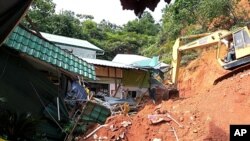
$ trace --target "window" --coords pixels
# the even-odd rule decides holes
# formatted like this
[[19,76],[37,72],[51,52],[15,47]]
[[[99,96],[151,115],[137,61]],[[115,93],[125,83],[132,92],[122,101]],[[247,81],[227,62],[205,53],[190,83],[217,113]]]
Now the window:
[[248,34],[247,35],[247,31],[243,30],[239,31],[233,34],[233,36],[235,48],[241,48],[245,47],[246,44],[250,44],[250,38]]
[[244,30],[243,32],[244,38],[244,40],[246,44],[250,44],[250,38],[248,34],[246,33],[248,32]]
[[243,48],[244,46],[244,45],[243,30],[240,31],[233,34],[235,48]]
[[136,93],[138,92],[134,91],[128,91],[128,97],[136,98]]

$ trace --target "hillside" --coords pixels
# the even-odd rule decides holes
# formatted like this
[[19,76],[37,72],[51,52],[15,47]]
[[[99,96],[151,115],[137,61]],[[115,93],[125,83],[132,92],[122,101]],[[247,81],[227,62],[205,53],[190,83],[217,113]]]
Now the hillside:
[[[99,137],[107,137],[109,141],[123,133],[125,133],[125,140],[133,141],[144,140],[152,140],[157,138],[163,141],[168,140],[175,140],[174,132],[169,131],[174,127],[176,131],[178,138],[185,141],[202,140],[229,140],[229,124],[247,124],[250,120],[250,115],[246,113],[250,110],[250,70],[244,72],[236,75],[215,85],[212,85],[213,81],[219,76],[226,72],[217,63],[214,56],[215,54],[215,50],[207,50],[198,58],[190,63],[189,65],[182,69],[179,81],[179,85],[181,98],[177,100],[163,101],[160,107],[160,111],[169,113],[185,127],[180,129],[174,121],[160,123],[156,125],[152,125],[147,117],[150,114],[155,114],[154,109],[157,107],[149,101],[147,101],[144,108],[140,112],[133,116],[131,116],[131,120],[127,117],[120,115],[107,120],[107,124],[119,128],[115,131],[112,131],[108,128],[104,128],[96,133]],[[130,120],[132,124],[125,128],[121,126],[121,122]],[[89,140],[93,140],[92,136]]]
[[[249,124],[250,118],[248,111],[250,111],[250,70],[238,74],[215,85],[213,85],[213,81],[229,71],[223,69],[216,61],[216,54],[215,50],[210,48],[203,51],[203,53],[196,59],[192,61],[186,66],[181,68],[178,83],[178,88],[180,92],[180,99],[164,101],[154,106],[151,101],[147,100],[144,103],[144,107],[135,115],[127,117],[120,115],[110,118],[107,122],[108,127],[100,130],[95,134],[99,137],[105,138],[108,140],[116,140],[119,136],[124,135],[122,140],[133,141],[175,141],[176,139],[173,130],[174,129],[180,141],[198,141],[202,140],[209,141],[224,141],[229,140],[229,126],[232,124]],[[249,18],[250,5],[248,0],[241,0],[234,8],[234,14],[238,19],[247,21]],[[225,15],[214,19],[209,25],[208,28],[215,29],[219,27],[227,29],[231,28],[236,22]],[[172,120],[169,122],[163,122],[153,125],[148,118],[148,115],[157,114],[160,113],[168,113],[181,124],[185,128],[181,128]],[[170,28],[166,30],[170,37],[172,34],[173,26],[165,26]],[[125,121],[130,121],[131,125],[124,127],[120,124]],[[116,130],[111,131],[110,126],[117,128]],[[93,137],[89,137],[89,141],[93,140]],[[172,23],[165,22],[166,25],[170,24]],[[183,22],[174,22],[178,24]],[[155,110],[158,106],[159,110]]]

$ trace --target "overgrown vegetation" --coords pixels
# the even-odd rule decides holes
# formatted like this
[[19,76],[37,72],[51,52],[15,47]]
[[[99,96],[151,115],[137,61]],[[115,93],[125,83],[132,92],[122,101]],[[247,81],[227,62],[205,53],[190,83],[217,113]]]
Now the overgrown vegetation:
[[[55,4],[50,0],[35,0],[28,14],[39,31],[40,31],[87,40],[105,50],[105,55],[101,58],[111,60],[117,53],[128,53],[139,54],[151,57],[154,55],[160,55],[162,60],[167,63],[171,62],[172,47],[177,37],[213,31],[220,29],[231,29],[236,27],[245,25],[249,20],[249,2],[247,7],[242,8],[239,0],[188,0],[190,1],[182,0],[176,0],[174,4],[167,6],[163,11],[162,22],[157,24],[149,12],[145,12],[140,19],[133,20],[122,26],[119,26],[104,20],[99,23],[93,21],[94,16],[88,15],[76,14],[71,11],[62,11],[59,13],[55,13]],[[25,25],[31,28],[30,24],[24,21],[23,22]]]
[[[163,59],[169,62],[171,55],[172,47],[174,42],[177,38],[181,36],[185,36],[189,35],[215,31],[219,29],[233,29],[231,28],[245,25],[241,23],[246,23],[250,19],[247,9],[242,10],[242,7],[239,6],[239,0],[191,0],[187,1],[183,0],[176,0],[174,4],[169,6],[165,8],[163,13],[161,30],[158,36],[156,46],[162,48],[170,48],[168,49],[163,49],[167,52],[160,52],[163,54],[159,54],[163,57]],[[191,57],[189,57],[183,57],[187,59]],[[250,8],[249,3],[247,8]],[[242,11],[238,12],[240,8]],[[191,55],[192,56],[196,56],[195,54]],[[190,56],[188,53],[187,56]],[[186,60],[183,61],[186,62]]]

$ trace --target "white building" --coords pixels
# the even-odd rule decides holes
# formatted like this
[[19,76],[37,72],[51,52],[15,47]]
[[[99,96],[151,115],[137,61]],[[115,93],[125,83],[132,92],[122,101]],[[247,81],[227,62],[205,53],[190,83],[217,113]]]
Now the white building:
[[52,42],[58,46],[59,47],[63,49],[65,49],[71,52],[75,55],[82,58],[89,58],[96,59],[96,56],[99,55],[104,55],[104,50],[103,50],[96,46],[92,44],[85,40],[78,39],[62,36],[46,33],[41,32],[41,35],[46,39]]

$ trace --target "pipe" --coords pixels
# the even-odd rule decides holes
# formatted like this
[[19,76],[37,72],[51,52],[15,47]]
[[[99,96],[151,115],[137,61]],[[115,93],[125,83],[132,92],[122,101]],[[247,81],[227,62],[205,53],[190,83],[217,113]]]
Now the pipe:
[[105,125],[102,125],[98,127],[89,134],[88,135],[84,137],[84,140],[88,138],[100,129],[100,128],[108,126],[108,124],[103,124]]
[[59,97],[57,97],[57,104],[58,116],[58,121],[60,121],[60,110],[59,101]]

